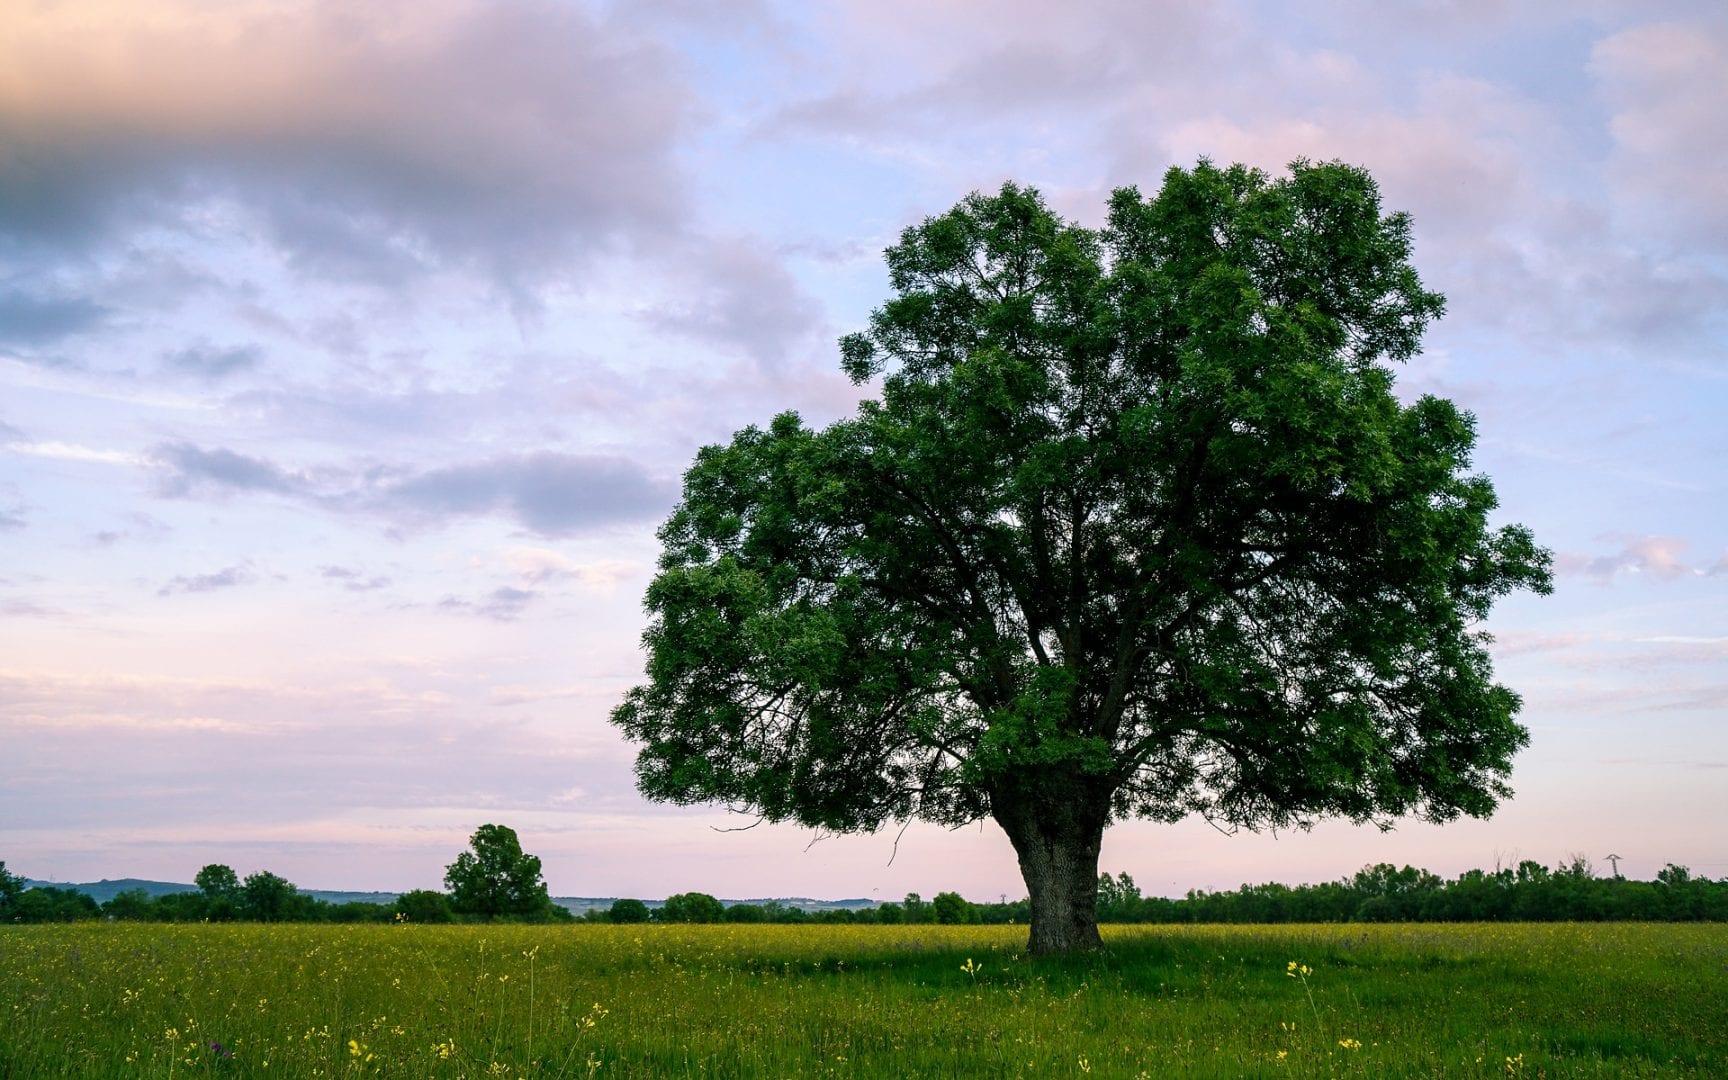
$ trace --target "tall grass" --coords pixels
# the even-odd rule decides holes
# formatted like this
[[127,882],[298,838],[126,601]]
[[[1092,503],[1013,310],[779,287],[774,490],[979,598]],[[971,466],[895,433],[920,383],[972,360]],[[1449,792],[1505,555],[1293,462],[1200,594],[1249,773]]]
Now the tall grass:
[[1717,925],[1448,925],[1107,928],[1108,953],[1068,960],[1035,961],[1023,955],[1024,929],[1009,927],[618,926],[522,927],[80,925],[0,928],[0,1077],[625,1077],[1728,1076],[1728,927]]

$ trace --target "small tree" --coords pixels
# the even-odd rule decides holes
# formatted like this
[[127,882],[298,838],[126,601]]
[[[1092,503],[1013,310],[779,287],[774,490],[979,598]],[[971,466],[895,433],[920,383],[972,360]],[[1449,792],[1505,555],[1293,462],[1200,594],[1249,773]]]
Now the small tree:
[[394,905],[395,913],[410,923],[439,924],[452,922],[454,917],[449,897],[442,892],[426,889],[416,889],[400,895]]
[[1133,919],[1137,913],[1142,896],[1140,889],[1125,871],[1112,878],[1107,872],[1099,875],[1099,914],[1101,919],[1116,921],[1128,921]]
[[297,912],[298,888],[286,879],[267,871],[260,871],[246,876],[240,887],[240,911],[245,918],[257,921],[280,921],[291,917]]
[[724,905],[716,898],[709,894],[698,892],[690,892],[671,895],[665,900],[658,913],[660,921],[676,923],[712,923],[722,921],[725,911]]
[[143,888],[135,888],[118,892],[106,902],[101,905],[103,914],[112,919],[126,921],[142,921],[154,917],[154,903],[148,891]]
[[965,924],[978,922],[978,917],[975,906],[955,892],[939,892],[933,898],[930,906],[935,921],[940,924]]
[[241,880],[230,866],[223,864],[207,864],[198,871],[194,878],[194,882],[200,890],[202,917],[217,922],[230,921],[238,915],[243,904]]
[[481,917],[488,921],[503,916],[522,918],[545,918],[550,916],[552,904],[542,877],[540,858],[524,853],[515,831],[502,825],[486,824],[479,827],[469,840],[473,850],[461,853],[449,867],[444,878],[454,912]]
[[236,873],[231,867],[224,864],[207,864],[198,871],[194,878],[194,883],[208,901],[226,900],[231,902],[237,900],[241,891],[241,883]]
[[650,917],[649,909],[645,903],[639,899],[629,898],[621,898],[613,901],[608,911],[609,921],[616,924],[637,924],[647,922]]

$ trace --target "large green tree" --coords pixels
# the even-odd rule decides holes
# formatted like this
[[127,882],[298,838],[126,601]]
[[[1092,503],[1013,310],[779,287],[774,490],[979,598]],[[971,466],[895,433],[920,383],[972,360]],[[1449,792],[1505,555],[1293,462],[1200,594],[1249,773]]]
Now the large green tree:
[[501,916],[524,918],[544,918],[549,916],[552,905],[542,877],[541,860],[524,852],[514,830],[498,824],[484,824],[471,837],[471,851],[462,852],[447,868],[445,880],[453,910],[458,913],[479,916],[488,920]]
[[1297,162],[1285,177],[1206,163],[1169,172],[1155,197],[1119,189],[1098,231],[1061,220],[1034,191],[1010,185],[907,230],[886,255],[894,295],[841,348],[843,367],[859,385],[879,376],[881,392],[850,418],[816,430],[790,412],[701,451],[685,478],[682,502],[660,531],[664,555],[648,592],[647,677],[612,714],[641,747],[636,772],[646,795],[678,802],[720,801],[827,831],[861,831],[912,818],[954,825],[992,817],[1014,846],[1031,898],[1033,952],[1096,946],[1097,850],[1108,822],[1134,816],[1170,822],[1195,813],[1225,828],[1302,825],[1331,814],[1359,821],[1487,815],[1505,796],[1512,755],[1527,742],[1514,692],[1493,682],[1481,624],[1494,599],[1516,588],[1549,589],[1548,556],[1519,525],[1490,526],[1497,499],[1488,479],[1471,471],[1474,418],[1441,398],[1398,400],[1390,364],[1409,359],[1444,303],[1411,268],[1408,217],[1382,213],[1373,179],[1352,166]]

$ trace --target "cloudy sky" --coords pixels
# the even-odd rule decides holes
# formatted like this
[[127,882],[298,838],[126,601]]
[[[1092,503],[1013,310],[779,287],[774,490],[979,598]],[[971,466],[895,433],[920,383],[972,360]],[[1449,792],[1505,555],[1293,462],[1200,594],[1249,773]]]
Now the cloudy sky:
[[976,899],[1024,895],[1009,846],[995,826],[839,839],[746,824],[718,810],[653,807],[633,793],[632,754],[604,718],[640,671],[641,596],[682,470],[697,448],[788,408],[822,423],[855,406],[833,343],[887,296],[880,254],[903,227],[1010,178],[1038,187],[1068,217],[1097,224],[1108,192],[1205,156],[1277,169],[1298,156],[1363,164],[1416,223],[1416,263],[1450,308],[1398,385],[1455,398],[1480,417],[1479,466],[1497,481],[1504,511],[1557,553],[1556,594],[1506,602],[1493,617],[1499,675],[1524,695],[1532,742],[1513,775],[1518,797],[1489,822],[1225,838],[1202,823],[1114,827],[1102,860],[1153,892],[1332,879],[1381,859],[1441,871],[1579,854],[1646,878],[1668,861],[1728,873],[1728,8],[1718,2],[1443,0],[1290,4],[1195,0],[839,0],[823,4],[688,0],[11,0],[0,22],[0,860],[30,877],[188,879],[207,861],[275,871],[308,888],[430,887],[481,822],[514,826],[559,895],[876,896],[955,889]]

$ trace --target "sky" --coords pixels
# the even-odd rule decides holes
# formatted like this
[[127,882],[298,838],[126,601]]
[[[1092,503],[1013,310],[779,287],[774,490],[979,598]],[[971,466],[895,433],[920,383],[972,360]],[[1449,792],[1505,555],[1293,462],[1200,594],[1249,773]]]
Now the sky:
[[994,825],[836,837],[642,800],[609,711],[642,676],[642,596],[658,552],[654,536],[697,449],[787,409],[824,424],[856,408],[834,344],[889,296],[881,255],[904,228],[1009,179],[1038,188],[1066,218],[1098,225],[1110,191],[1207,158],[1280,171],[1296,157],[1364,165],[1414,225],[1414,264],[1449,307],[1397,379],[1399,394],[1449,396],[1479,418],[1477,466],[1497,483],[1500,522],[1523,522],[1556,556],[1554,595],[1505,600],[1490,619],[1497,677],[1523,695],[1531,743],[1514,764],[1515,797],[1488,820],[1225,836],[1202,822],[1116,824],[1101,861],[1152,894],[1334,879],[1381,860],[1441,872],[1583,857],[1645,879],[1669,862],[1728,877],[1728,68],[1728,10],[1716,0],[1613,2],[1041,0],[636,0],[13,0],[0,8],[0,857],[14,873],[66,882],[130,876],[187,882],[207,862],[278,873],[308,889],[432,888],[480,823],[514,827],[556,895],[877,898],[952,889],[978,901],[1026,895],[1008,842]]

